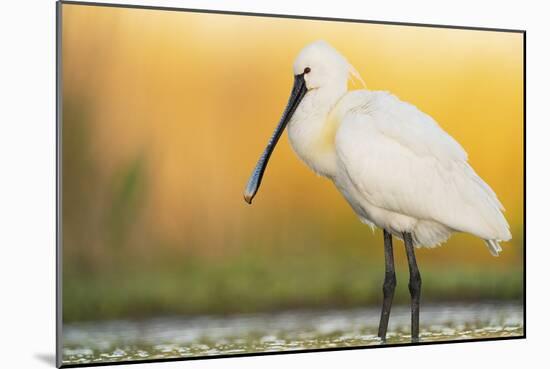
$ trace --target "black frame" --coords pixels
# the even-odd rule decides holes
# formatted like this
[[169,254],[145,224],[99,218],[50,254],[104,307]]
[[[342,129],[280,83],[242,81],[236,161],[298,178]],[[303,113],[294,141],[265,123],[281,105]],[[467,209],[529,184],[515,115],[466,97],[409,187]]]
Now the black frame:
[[[296,15],[259,13],[218,10],[181,8],[171,7],[109,3],[89,2],[65,0],[56,0],[56,7],[56,175],[56,367],[61,368],[88,367],[98,366],[198,360],[225,358],[259,356],[348,350],[433,345],[526,339],[526,247],[527,241],[526,206],[526,128],[526,40],[527,30],[513,29],[415,23],[338,18]],[[523,230],[523,336],[464,339],[445,341],[385,344],[381,346],[363,346],[292,350],[276,352],[241,353],[191,357],[134,360],[111,362],[76,364],[62,364],[63,341],[62,336],[63,321],[62,316],[62,237],[61,219],[62,201],[61,191],[62,175],[62,149],[61,144],[62,122],[62,4],[102,7],[109,7],[182,12],[262,17],[359,23],[436,28],[515,33],[523,33],[523,172]]]

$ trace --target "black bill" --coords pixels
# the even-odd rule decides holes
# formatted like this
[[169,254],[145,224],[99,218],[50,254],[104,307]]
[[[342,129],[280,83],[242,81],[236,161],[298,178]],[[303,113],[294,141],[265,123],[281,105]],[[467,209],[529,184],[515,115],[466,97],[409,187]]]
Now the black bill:
[[247,203],[251,204],[252,200],[256,194],[259,188],[269,159],[281,135],[296,109],[307,91],[304,78],[304,74],[295,75],[292,91],[286,107],[278,125],[277,126],[264,151],[257,163],[249,179],[244,192],[244,198]]

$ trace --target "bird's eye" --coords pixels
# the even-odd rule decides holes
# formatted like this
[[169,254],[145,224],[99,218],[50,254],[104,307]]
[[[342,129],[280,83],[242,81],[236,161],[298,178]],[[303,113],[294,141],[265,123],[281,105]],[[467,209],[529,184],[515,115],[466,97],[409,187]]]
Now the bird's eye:
[[306,67],[304,70],[304,74],[306,74],[310,72],[311,70],[311,68],[310,67]]

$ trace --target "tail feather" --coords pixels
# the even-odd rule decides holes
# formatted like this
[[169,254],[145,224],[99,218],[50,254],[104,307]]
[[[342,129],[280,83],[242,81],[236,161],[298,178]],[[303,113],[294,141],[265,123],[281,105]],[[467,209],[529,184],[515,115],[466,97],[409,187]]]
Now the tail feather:
[[494,240],[485,240],[486,245],[489,250],[489,251],[494,257],[499,256],[499,254],[502,250],[501,245],[500,247],[499,242],[500,241],[492,239]]

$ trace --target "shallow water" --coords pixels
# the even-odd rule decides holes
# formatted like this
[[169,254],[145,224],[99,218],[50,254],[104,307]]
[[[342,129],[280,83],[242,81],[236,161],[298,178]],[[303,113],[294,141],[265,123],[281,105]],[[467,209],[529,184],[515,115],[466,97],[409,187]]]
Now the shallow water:
[[[319,311],[294,311],[278,313],[230,316],[168,317],[137,321],[114,321],[64,325],[64,336],[63,363],[69,364],[190,357],[327,348],[380,345],[384,344],[376,336],[380,309],[376,308],[363,309]],[[420,340],[424,342],[519,336],[523,335],[523,306],[516,304],[492,303],[469,305],[457,304],[422,306]],[[392,309],[387,344],[410,342],[410,312],[407,306],[397,306]]]

